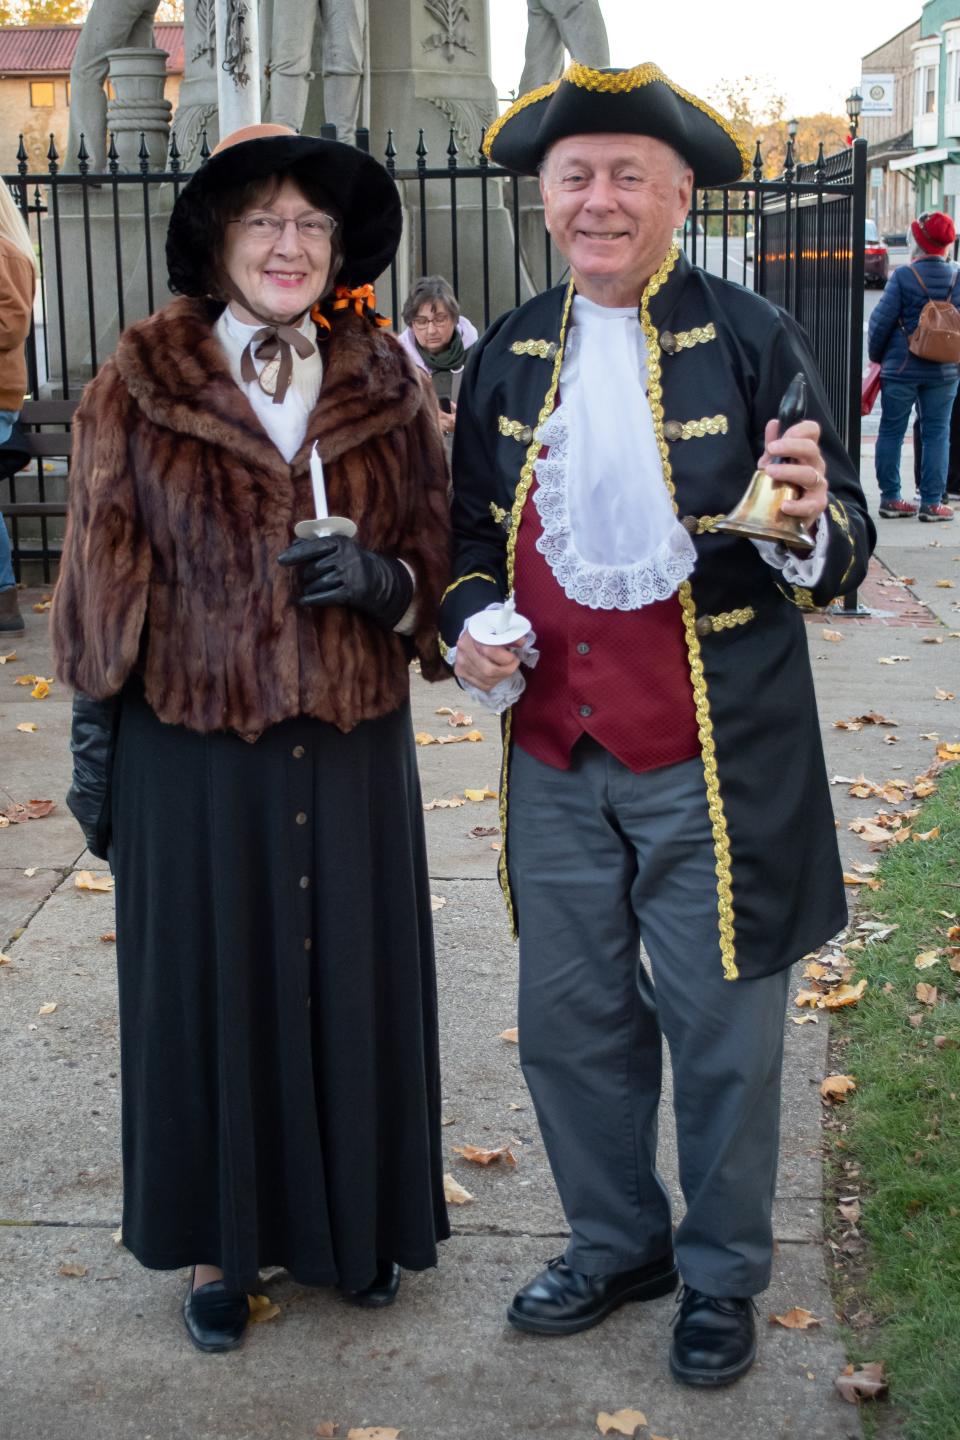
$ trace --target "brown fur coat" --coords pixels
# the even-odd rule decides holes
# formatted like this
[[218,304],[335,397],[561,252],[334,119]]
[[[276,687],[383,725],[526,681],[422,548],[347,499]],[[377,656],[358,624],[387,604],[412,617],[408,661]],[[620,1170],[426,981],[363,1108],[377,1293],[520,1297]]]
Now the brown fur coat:
[[147,700],[161,720],[204,732],[227,729],[250,736],[287,717],[310,714],[346,730],[395,709],[408,694],[408,650],[403,638],[347,607],[308,609],[297,605],[295,569],[277,565],[277,555],[291,543],[293,523],[314,513],[308,459],[315,440],[324,465],[330,512],[355,518],[361,546],[406,560],[415,573],[418,608],[414,642],[428,679],[444,674],[436,642],[437,608],[448,577],[447,473],[432,390],[420,382],[394,338],[348,311],[338,313],[324,350],[323,384],[300,449],[288,465],[258,422],[210,328],[218,310],[202,301],[180,299],[123,333],[115,355],[87,388],[76,416],[68,525],[52,616],[57,673],[64,682],[98,699],[118,692],[134,668],[143,674]]

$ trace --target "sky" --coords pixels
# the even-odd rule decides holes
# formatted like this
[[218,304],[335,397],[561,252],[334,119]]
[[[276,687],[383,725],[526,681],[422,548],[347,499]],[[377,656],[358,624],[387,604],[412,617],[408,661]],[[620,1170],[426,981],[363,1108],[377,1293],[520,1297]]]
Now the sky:
[[[750,76],[771,82],[775,91],[785,94],[787,114],[845,113],[844,99],[861,76],[861,56],[882,44],[919,17],[922,0],[870,0],[867,5],[833,0],[808,0],[795,7],[782,4],[751,5],[721,0],[680,0],[672,5],[648,4],[641,0],[601,0],[613,65],[625,67],[652,60],[679,86],[704,96],[718,81]],[[522,68],[526,21],[526,0],[489,0],[493,77],[501,97],[517,87]],[[740,16],[740,24],[731,23],[732,16]]]

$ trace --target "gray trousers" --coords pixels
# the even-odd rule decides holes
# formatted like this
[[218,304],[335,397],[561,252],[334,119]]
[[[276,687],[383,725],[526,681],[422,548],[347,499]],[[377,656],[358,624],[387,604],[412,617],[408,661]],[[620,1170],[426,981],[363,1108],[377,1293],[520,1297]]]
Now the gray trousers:
[[[520,928],[519,1046],[522,1065],[571,1234],[566,1261],[582,1273],[605,1274],[639,1266],[670,1251],[671,1205],[656,1168],[658,1105],[661,1091],[662,1037],[670,1044],[681,1185],[687,1208],[673,1242],[684,1282],[712,1296],[750,1296],[769,1285],[772,1250],[772,1213],[777,1168],[783,1031],[790,970],[751,980],[724,981],[718,944],[715,858],[700,760],[635,775],[591,739],[578,743],[568,772],[547,766],[514,746],[509,775],[508,859]],[[641,939],[651,962],[652,981],[638,958]]]

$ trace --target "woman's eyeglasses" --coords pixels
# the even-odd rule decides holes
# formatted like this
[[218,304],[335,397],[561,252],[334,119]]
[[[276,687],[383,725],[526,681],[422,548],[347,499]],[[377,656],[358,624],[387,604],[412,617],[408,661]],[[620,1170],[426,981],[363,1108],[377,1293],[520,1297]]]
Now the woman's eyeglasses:
[[288,224],[294,224],[301,239],[309,242],[331,239],[338,222],[325,212],[304,216],[294,220],[286,220],[276,215],[261,213],[249,214],[228,222],[240,225],[248,237],[255,240],[277,240],[283,234]]
[[435,314],[427,317],[415,316],[411,322],[411,327],[419,333],[426,332],[430,327],[441,328],[450,323],[451,319],[449,314],[445,313],[441,315]]

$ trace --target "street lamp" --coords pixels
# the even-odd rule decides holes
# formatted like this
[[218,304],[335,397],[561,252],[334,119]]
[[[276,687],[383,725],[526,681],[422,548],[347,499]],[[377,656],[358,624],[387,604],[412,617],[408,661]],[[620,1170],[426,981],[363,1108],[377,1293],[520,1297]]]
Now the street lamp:
[[798,130],[798,122],[796,118],[791,118],[787,121],[786,126],[788,136],[791,141],[795,141]]
[[845,103],[850,123],[850,129],[853,140],[857,138],[859,120],[863,104],[862,96],[857,88],[854,88],[848,96]]

